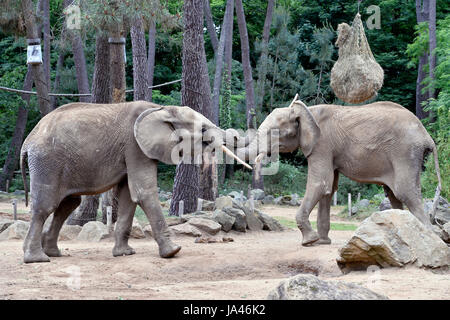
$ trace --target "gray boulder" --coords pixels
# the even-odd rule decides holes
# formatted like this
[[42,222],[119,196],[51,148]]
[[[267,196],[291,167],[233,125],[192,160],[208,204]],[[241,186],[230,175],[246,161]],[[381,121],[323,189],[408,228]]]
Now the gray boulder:
[[88,241],[97,242],[108,237],[109,236],[108,229],[106,225],[99,221],[90,221],[83,226],[82,229],[78,235],[76,239],[80,241]]
[[267,299],[272,300],[388,300],[388,298],[359,285],[352,283],[347,283],[339,281],[324,281],[313,275],[301,274],[282,281],[281,281],[277,288],[270,292]]
[[263,204],[274,204],[274,200],[275,200],[274,196],[271,195],[267,195],[267,197],[266,195],[262,201]]
[[382,201],[379,207],[379,210],[382,211],[392,209],[391,203],[390,202],[388,198],[386,196]]
[[184,235],[193,236],[195,237],[202,236],[202,232],[196,227],[188,223],[178,224],[180,225],[171,226],[169,229],[174,233],[178,235]]
[[224,196],[216,198],[215,203],[215,209],[219,209],[221,210],[227,207],[232,207],[233,205],[233,199],[229,196]]
[[357,203],[357,206],[360,208],[366,208],[370,205],[370,201],[367,199],[363,199],[361,200]]
[[215,203],[214,201],[204,200],[206,199],[201,199],[202,201],[202,209],[200,210],[205,211],[213,211],[215,207]]
[[359,210],[357,206],[353,206],[351,209],[351,211],[352,215],[357,213]]
[[25,191],[23,190],[16,189],[18,190],[15,190],[13,194],[16,195],[24,195],[25,193]]
[[235,222],[236,218],[228,214],[221,210],[216,210],[213,215],[213,219],[221,225],[221,229],[226,232],[229,232],[232,228],[232,227]]
[[8,227],[0,234],[0,240],[22,240],[26,237],[30,224],[31,223],[27,222],[21,220],[17,220]]
[[244,232],[246,232],[247,224],[246,220],[246,216],[243,210],[229,207],[226,207],[222,209],[225,213],[235,218],[235,221],[232,228],[237,231]]
[[233,198],[235,200],[246,201],[247,199],[247,197],[239,192],[235,191],[232,191],[227,195]]
[[58,240],[62,241],[73,240],[77,238],[82,229],[82,227],[78,225],[70,225],[64,224],[61,229],[59,235]]
[[256,231],[263,230],[264,225],[260,219],[257,216],[254,211],[255,210],[251,208],[251,204],[248,200],[243,206],[242,210],[244,211],[246,218],[247,228],[252,231]]
[[337,259],[338,266],[345,272],[352,270],[358,270],[365,269],[370,265],[378,265],[382,267],[388,267],[393,266],[398,267],[413,264],[419,267],[427,267],[431,268],[448,267],[450,264],[450,248],[431,230],[427,228],[412,214],[406,210],[393,209],[380,212],[376,212],[362,222],[352,237],[344,246],[339,249],[339,256]]
[[221,230],[222,226],[218,223],[214,221],[209,219],[201,218],[194,217],[188,221],[189,224],[194,226],[199,229],[199,230],[204,231],[212,235],[216,234]]
[[254,197],[252,198],[255,200],[263,200],[265,195],[264,191],[260,189],[253,189],[250,191],[250,195]]
[[5,230],[11,225],[14,223],[14,220],[10,219],[1,219],[0,222],[0,233],[1,233]]
[[152,229],[150,224],[148,224],[143,227],[143,231],[147,238],[148,237],[150,238],[153,237]]
[[268,215],[256,209],[255,208],[255,213],[258,218],[263,224],[263,230],[274,231],[283,231],[284,229],[282,225],[275,219]]
[[283,203],[283,196],[280,196],[274,199],[274,204],[277,205],[282,205]]
[[130,234],[130,238],[139,239],[147,238],[144,232],[142,227],[136,218],[133,218],[132,228],[131,229]]

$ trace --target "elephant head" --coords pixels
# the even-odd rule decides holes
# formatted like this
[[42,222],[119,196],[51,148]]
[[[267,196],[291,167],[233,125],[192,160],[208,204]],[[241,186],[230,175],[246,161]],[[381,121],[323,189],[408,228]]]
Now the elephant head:
[[238,161],[251,169],[252,168],[240,159],[224,146],[227,136],[231,133],[217,127],[209,120],[199,113],[188,107],[170,106],[160,106],[160,107],[148,109],[140,114],[137,118],[134,125],[134,136],[139,146],[146,156],[152,159],[158,160],[167,164],[177,164],[182,161],[185,163],[197,163],[202,153],[215,151],[220,148]]
[[256,164],[266,155],[270,155],[275,151],[284,153],[288,152],[292,152],[300,148],[307,158],[313,151],[315,145],[320,135],[320,129],[316,121],[306,105],[299,100],[296,100],[297,96],[288,108],[275,108],[266,118],[255,133],[247,140],[245,146],[237,149],[237,154],[243,158],[252,162],[256,158]]

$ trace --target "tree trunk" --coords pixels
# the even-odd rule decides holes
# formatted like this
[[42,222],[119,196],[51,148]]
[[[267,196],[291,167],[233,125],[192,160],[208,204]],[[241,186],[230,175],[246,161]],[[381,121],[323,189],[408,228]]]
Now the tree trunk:
[[257,98],[256,107],[260,113],[261,109],[262,110],[264,98],[265,90],[265,84],[267,72],[268,48],[272,19],[276,0],[268,0],[268,2],[265,21],[263,31],[263,35],[261,43],[261,55],[259,61],[258,72],[257,89],[256,100]]
[[145,34],[144,30],[143,21],[142,17],[138,17],[133,20],[130,32],[132,45],[133,65],[133,74],[134,96],[134,101],[143,100],[150,101],[149,93],[147,76],[148,76],[147,54]]
[[[28,109],[22,106],[19,106],[15,129],[11,141],[7,156],[4,164],[3,169],[0,175],[0,190],[6,191],[6,180],[12,181],[14,175],[14,171],[17,166],[18,161],[27,121]],[[23,90],[28,91],[32,89],[33,80],[32,75],[31,66],[28,66],[28,70],[24,81]],[[23,94],[22,99],[26,101],[27,106],[31,98],[29,94]]]
[[43,59],[45,79],[47,86],[47,90],[50,91],[50,61],[51,41],[50,28],[50,15],[49,0],[41,0],[42,9],[43,23],[43,37],[44,41],[43,50]]
[[[56,73],[53,86],[53,92],[57,92],[59,91],[60,83],[61,70],[63,69],[65,58],[65,53],[62,49],[58,57],[56,69]],[[54,96],[50,96],[51,102],[51,109],[53,110],[57,108],[58,104],[58,97]]]
[[112,102],[116,103],[125,102],[125,97],[126,84],[125,73],[124,50],[125,43],[121,43],[124,34],[121,26],[116,26],[114,31],[112,31],[109,39],[110,55],[110,66]]
[[256,124],[254,123],[255,107],[255,98],[253,84],[252,71],[250,63],[250,53],[248,36],[242,0],[236,0],[236,12],[238,25],[240,36],[241,47],[242,57],[242,63],[244,75],[245,87],[246,95],[247,117],[247,128],[255,128]]
[[435,98],[434,81],[435,80],[434,71],[436,67],[436,57],[435,53],[436,45],[436,0],[429,0],[429,76],[431,80],[431,86],[429,94],[429,98]]
[[[44,69],[42,64],[34,64],[31,66],[33,78],[37,93],[39,105],[40,112],[42,117],[51,111],[50,108],[50,101],[48,93],[48,88],[45,77]],[[22,10],[23,15],[26,28],[26,35],[28,39],[40,39],[31,0],[22,0],[21,4]]]
[[215,57],[217,55],[217,51],[219,44],[218,37],[217,39],[216,27],[215,27],[211,11],[209,0],[204,0],[204,11],[207,28],[211,40],[211,44],[213,48]]
[[[81,94],[87,94],[90,92],[89,88],[88,73],[87,75],[86,61],[84,51],[83,43],[80,35],[76,31],[68,33],[72,39],[72,46],[74,62],[76,71],[76,75],[78,88],[78,92]],[[92,98],[93,97],[86,96],[82,97],[78,97],[80,102],[91,102]]]
[[227,0],[226,9],[222,26],[222,30],[216,56],[215,55],[216,64],[214,81],[213,94],[213,122],[217,125],[219,122],[219,111],[220,91],[222,80],[222,75],[224,55],[225,44],[225,40],[227,37],[227,32],[230,28],[229,27],[230,21],[233,16],[233,10],[234,4],[233,0]]
[[[206,59],[204,52],[203,25],[203,0],[185,0],[183,8],[184,12],[183,17],[184,27],[182,57],[182,105],[187,105],[196,111],[203,112],[204,103],[206,87],[204,72],[205,72],[204,59]],[[194,164],[186,164],[182,163],[177,166],[173,192],[173,198],[171,202],[170,211],[170,215],[178,215],[179,201],[184,201],[184,213],[195,212],[197,205],[197,201],[199,193],[199,166]]]
[[[149,42],[148,46],[147,69],[147,82],[149,87],[153,86],[154,70],[155,65],[156,33],[156,23],[153,21],[151,21],[149,27]],[[148,89],[148,101],[152,102],[152,89]]]
[[[423,110],[422,102],[429,100],[429,92],[422,93],[424,87],[423,82],[426,76],[424,68],[428,62],[428,53],[425,53],[419,58],[418,73],[416,84],[416,116],[420,119],[426,118],[428,115],[428,113]],[[417,23],[429,21],[429,11],[430,5],[429,0],[416,0],[416,11]]]

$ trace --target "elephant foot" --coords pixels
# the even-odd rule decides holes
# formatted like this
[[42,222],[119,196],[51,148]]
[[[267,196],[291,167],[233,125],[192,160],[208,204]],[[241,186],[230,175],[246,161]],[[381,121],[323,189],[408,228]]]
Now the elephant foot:
[[315,244],[331,244],[331,239],[328,237],[320,237],[322,238],[318,238],[320,239],[316,241]]
[[303,232],[303,237],[302,244],[303,246],[307,246],[316,242],[320,239],[318,234],[315,231],[311,230],[310,232],[304,233]]
[[50,248],[44,248],[44,250],[45,254],[49,257],[60,257],[62,256],[61,251],[57,248],[59,247],[54,247]]
[[127,245],[128,246],[114,247],[112,252],[114,257],[128,255],[132,255],[136,253],[134,249],[131,247]]
[[181,246],[177,245],[173,243],[169,240],[170,241],[167,241],[163,244],[159,245],[159,253],[162,258],[170,258],[174,256],[181,250]]
[[24,263],[33,263],[46,262],[50,262],[50,258],[42,251],[38,251],[32,252],[26,251],[24,254]]

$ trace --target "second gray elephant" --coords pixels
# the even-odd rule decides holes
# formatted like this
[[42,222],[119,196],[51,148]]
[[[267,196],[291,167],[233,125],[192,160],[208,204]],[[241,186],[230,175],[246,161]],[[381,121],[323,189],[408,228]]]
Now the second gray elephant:
[[[380,102],[359,106],[321,105],[307,107],[298,99],[287,108],[277,108],[263,121],[253,139],[247,142],[247,147],[238,149],[237,154],[248,159],[258,154],[257,160],[265,155],[269,155],[270,151],[261,140],[268,139],[267,146],[277,143],[271,140],[270,131],[278,129],[279,152],[292,152],[300,148],[308,161],[308,175],[305,195],[296,216],[297,224],[303,235],[302,245],[317,243],[327,244],[332,242],[328,236],[330,225],[330,209],[333,193],[337,190],[339,172],[357,182],[382,184],[393,207],[401,210],[404,203],[416,217],[426,225],[431,227],[430,220],[426,216],[423,209],[420,180],[420,175],[425,157],[429,152],[433,152],[438,182],[435,199],[438,199],[441,183],[436,147],[434,142],[418,118],[406,108],[391,102]],[[313,230],[309,221],[310,211],[319,203],[317,222],[318,233]]]

